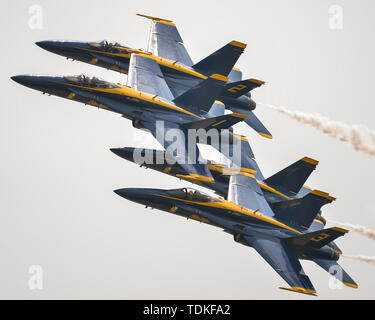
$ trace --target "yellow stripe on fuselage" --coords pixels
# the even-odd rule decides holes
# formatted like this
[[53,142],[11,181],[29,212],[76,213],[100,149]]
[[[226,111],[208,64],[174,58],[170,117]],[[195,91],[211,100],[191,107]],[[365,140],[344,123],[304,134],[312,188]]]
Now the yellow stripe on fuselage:
[[273,193],[283,197],[289,200],[291,200],[293,199],[284,194],[269,186],[262,182],[257,180],[257,182],[260,187],[261,188],[265,190],[269,191]]
[[279,227],[285,229],[292,231],[299,234],[303,234],[295,229],[283,223],[262,214],[257,211],[242,207],[226,200],[219,198],[215,198],[219,202],[199,202],[171,197],[158,194],[154,195],[170,199],[184,202],[208,207],[221,209],[228,210],[252,217],[253,218],[260,220]]
[[208,77],[190,68],[181,65],[177,63],[177,61],[174,62],[170,60],[156,56],[150,53],[145,52],[141,50],[137,50],[124,48],[116,46],[115,48],[121,51],[123,51],[126,53],[118,53],[108,52],[91,49],[81,48],[77,47],[75,48],[91,52],[99,53],[111,56],[115,56],[119,57],[128,58],[130,59],[131,54],[134,53],[141,56],[154,60],[160,65],[168,68],[173,69],[178,71],[204,80],[208,78]]
[[134,99],[136,98],[158,105],[176,111],[190,115],[199,119],[203,119],[203,118],[184,109],[175,105],[162,100],[150,95],[128,87],[117,84],[118,88],[97,88],[87,87],[71,84],[63,83],[70,86],[71,86],[80,88],[99,92],[103,92],[117,95],[130,97]]

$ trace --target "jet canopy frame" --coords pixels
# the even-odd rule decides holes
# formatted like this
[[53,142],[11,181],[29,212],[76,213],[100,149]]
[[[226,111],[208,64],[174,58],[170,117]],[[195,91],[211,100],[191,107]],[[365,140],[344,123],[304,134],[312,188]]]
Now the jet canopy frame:
[[200,202],[216,202],[217,200],[209,195],[192,188],[182,188],[180,189],[174,189],[168,190],[168,193],[173,197],[186,200]]
[[115,85],[102,79],[95,77],[90,77],[83,74],[79,74],[81,75],[69,76],[64,77],[64,79],[70,82],[81,86],[85,86],[93,88],[106,89],[113,88],[117,88],[119,87]]

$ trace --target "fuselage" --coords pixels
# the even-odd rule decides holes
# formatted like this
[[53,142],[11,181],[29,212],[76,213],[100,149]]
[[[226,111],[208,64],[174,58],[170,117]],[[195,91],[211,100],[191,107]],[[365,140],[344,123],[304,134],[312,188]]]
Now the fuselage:
[[[82,42],[60,41],[43,41],[37,42],[37,45],[53,53],[69,58],[119,72],[124,74],[128,73],[130,58],[132,53],[145,56],[157,62],[172,93],[176,97],[208,78],[209,74],[205,74],[200,71],[188,66],[186,66],[177,61],[171,61],[167,59],[156,56],[148,52],[138,49],[134,49],[115,43],[111,43],[105,40],[98,42]],[[255,110],[256,104],[249,93],[235,99],[223,95],[217,99],[227,105],[246,110]]]
[[197,114],[176,105],[172,102],[134,89],[123,85],[107,82],[94,77],[92,78],[83,75],[62,77],[29,75],[21,75],[12,77],[14,81],[31,88],[46,93],[111,111],[118,113],[133,121],[152,121],[161,120],[176,124],[176,125],[203,119],[205,115],[204,113]]

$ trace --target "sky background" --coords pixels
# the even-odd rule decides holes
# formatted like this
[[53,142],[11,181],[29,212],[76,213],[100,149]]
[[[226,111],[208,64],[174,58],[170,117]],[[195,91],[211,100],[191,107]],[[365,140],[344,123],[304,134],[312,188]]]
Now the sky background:
[[[175,1],[67,1],[0,1],[1,52],[0,165],[0,298],[47,299],[312,299],[307,296],[279,290],[285,283],[253,249],[235,243],[230,236],[218,229],[155,210],[150,210],[117,196],[112,190],[125,187],[177,188],[192,185],[154,171],[143,169],[114,155],[108,148],[131,146],[155,146],[151,136],[133,128],[130,122],[115,114],[59,98],[46,96],[10,81],[10,76],[24,73],[66,75],[87,73],[99,76],[109,81],[126,83],[126,76],[82,63],[69,61],[35,46],[34,41],[56,39],[91,41],[106,39],[117,41],[131,47],[147,49],[150,22],[134,14],[141,13],[174,20],[194,62],[198,61],[230,41],[235,40],[249,44],[237,65],[243,72],[244,77],[265,80],[266,85],[254,91],[253,98],[257,101],[311,113],[319,113],[333,120],[375,128],[374,88],[375,50],[373,33],[375,2],[370,0],[355,1],[299,0],[269,1],[189,1],[187,6]],[[323,216],[336,221],[356,223],[370,227],[375,227],[374,196],[374,157],[356,151],[349,145],[338,141],[259,105],[256,112],[274,136],[273,140],[264,139],[242,124],[235,126],[236,131],[247,135],[266,178],[305,155],[321,161],[306,184],[336,196],[338,201],[323,208]],[[311,262],[302,262],[319,295],[316,299],[374,299],[375,266],[341,257],[340,263],[359,285],[359,289],[344,288],[333,290],[329,288],[329,274]],[[375,256],[374,242],[351,231],[337,242],[345,254]],[[43,270],[43,290],[29,290],[29,269],[31,265],[40,265]],[[340,5],[343,10],[343,29],[333,31],[329,26],[329,9],[331,5]],[[31,29],[29,8],[34,4],[42,8],[42,29]]]

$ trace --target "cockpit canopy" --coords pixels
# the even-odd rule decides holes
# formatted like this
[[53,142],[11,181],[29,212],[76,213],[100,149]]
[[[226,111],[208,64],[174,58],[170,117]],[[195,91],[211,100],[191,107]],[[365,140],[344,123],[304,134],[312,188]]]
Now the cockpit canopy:
[[173,189],[168,191],[171,197],[182,199],[185,199],[190,201],[203,202],[214,202],[217,200],[216,199],[212,197],[197,190],[190,188],[184,188],[180,189]]
[[96,49],[97,49],[108,52],[118,53],[123,52],[118,48],[131,49],[127,47],[116,42],[108,42],[107,40],[103,40],[99,42],[89,42],[88,44],[92,47]]
[[89,77],[83,74],[79,74],[81,75],[72,76],[68,76],[64,77],[65,79],[66,80],[70,82],[78,85],[90,87],[95,88],[117,88],[117,86],[112,83],[106,81],[98,78],[96,77]]

